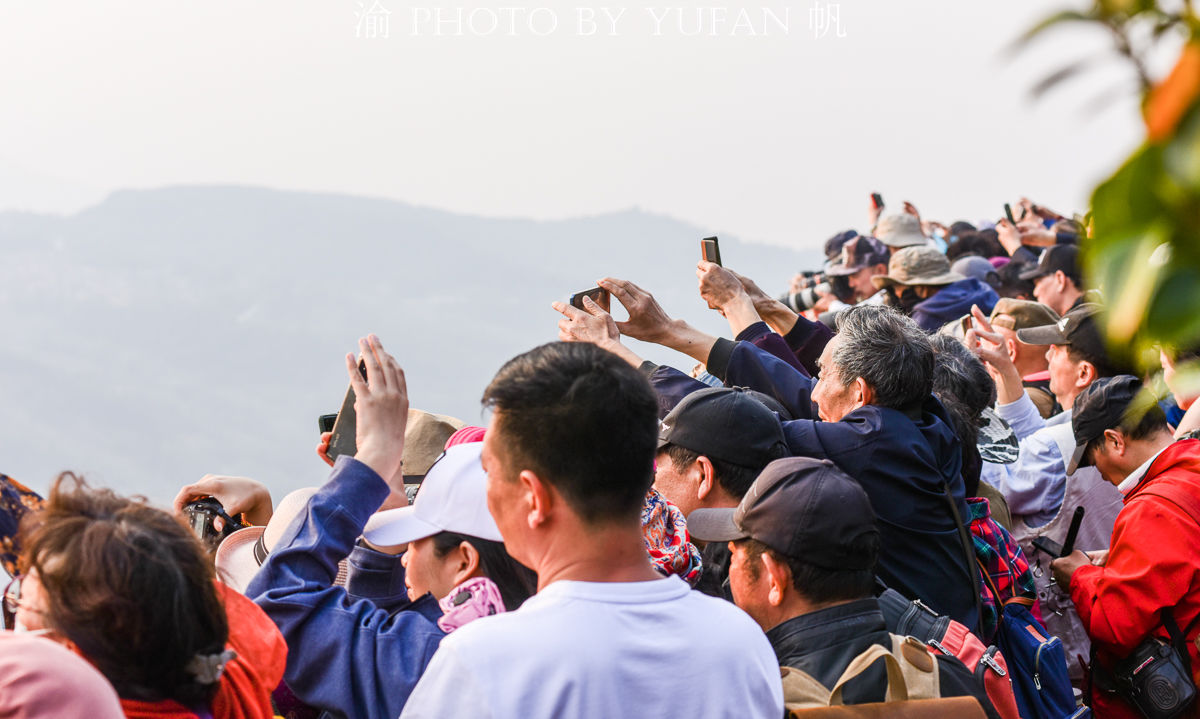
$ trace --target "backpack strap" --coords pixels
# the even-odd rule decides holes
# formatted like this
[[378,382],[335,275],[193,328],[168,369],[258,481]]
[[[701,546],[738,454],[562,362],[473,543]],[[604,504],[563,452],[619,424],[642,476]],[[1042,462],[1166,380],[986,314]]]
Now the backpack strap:
[[980,577],[978,572],[973,569],[978,561],[970,533],[959,512],[950,490],[947,482],[942,482],[943,495],[947,502],[957,527],[963,547],[966,562],[965,567],[973,592],[976,615],[976,624],[975,633],[982,632],[983,618]]
[[857,656],[850,663],[836,682],[830,696],[829,706],[843,705],[843,693],[844,685],[861,674],[882,657],[886,664],[888,686],[885,696],[885,702],[907,700],[908,696],[907,688],[899,661],[887,648],[873,643],[869,648]]
[[789,709],[803,709],[829,706],[831,693],[817,680],[807,673],[792,667],[781,667],[781,673],[785,706]]

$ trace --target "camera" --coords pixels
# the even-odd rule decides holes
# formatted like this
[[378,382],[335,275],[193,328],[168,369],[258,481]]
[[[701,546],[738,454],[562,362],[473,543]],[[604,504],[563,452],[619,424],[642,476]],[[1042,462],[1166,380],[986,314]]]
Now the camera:
[[[214,552],[223,539],[234,532],[247,526],[227,514],[219,501],[211,497],[205,497],[191,502],[184,506],[184,514],[193,533],[205,546],[210,553]],[[214,525],[214,520],[220,516],[224,524],[221,530],[217,530]]]

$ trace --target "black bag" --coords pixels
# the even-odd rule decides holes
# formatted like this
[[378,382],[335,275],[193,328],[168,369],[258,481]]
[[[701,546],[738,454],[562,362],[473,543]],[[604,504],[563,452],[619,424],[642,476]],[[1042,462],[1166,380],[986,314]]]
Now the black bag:
[[1180,631],[1169,610],[1163,609],[1163,622],[1172,640],[1169,644],[1154,636],[1149,637],[1136,647],[1132,654],[1114,668],[1112,688],[1148,719],[1175,719],[1187,713],[1196,699],[1196,687],[1192,678],[1189,656]]

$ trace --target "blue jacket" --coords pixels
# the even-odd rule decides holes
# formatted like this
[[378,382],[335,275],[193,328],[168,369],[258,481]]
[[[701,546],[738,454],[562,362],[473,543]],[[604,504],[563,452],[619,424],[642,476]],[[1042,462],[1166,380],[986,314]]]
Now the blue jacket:
[[368,518],[378,509],[389,493],[388,485],[369,467],[348,456],[339,457],[330,477],[286,530],[245,592],[276,622],[289,647],[284,679],[297,698],[311,706],[340,716],[386,719],[397,717],[445,634],[436,623],[442,612],[431,594],[412,602],[397,596],[397,576],[402,587],[402,573],[375,585],[393,596],[383,598],[395,611],[384,610],[370,600],[350,596],[344,588],[333,585],[339,560],[349,555]]
[[912,319],[923,329],[928,332],[935,332],[947,323],[969,314],[973,304],[978,305],[985,315],[989,315],[998,301],[999,297],[993,288],[977,278],[968,278],[943,287],[931,297],[917,304],[913,310]]
[[[830,460],[864,487],[875,511],[882,537],[877,574],[886,584],[910,598],[917,598],[975,631],[977,616],[972,575],[977,567],[968,564],[958,527],[942,489],[945,482],[962,519],[968,518],[961,472],[961,449],[941,404],[931,394],[917,414],[871,405],[856,409],[838,422],[819,421],[810,395],[817,380],[805,376],[783,361],[749,342],[732,342],[722,339],[713,348],[707,362],[708,371],[732,386],[748,387],[775,397],[798,419],[783,422],[785,437],[793,455]],[[705,386],[672,368],[643,366],[660,397],[660,404],[673,406],[681,397]]]

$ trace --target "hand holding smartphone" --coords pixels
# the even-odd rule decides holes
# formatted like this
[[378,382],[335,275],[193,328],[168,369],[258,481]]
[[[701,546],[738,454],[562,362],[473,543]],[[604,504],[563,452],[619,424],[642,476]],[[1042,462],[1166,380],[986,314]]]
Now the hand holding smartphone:
[[872,201],[874,209],[878,211],[883,209],[885,205],[881,194],[876,192],[871,194]]

